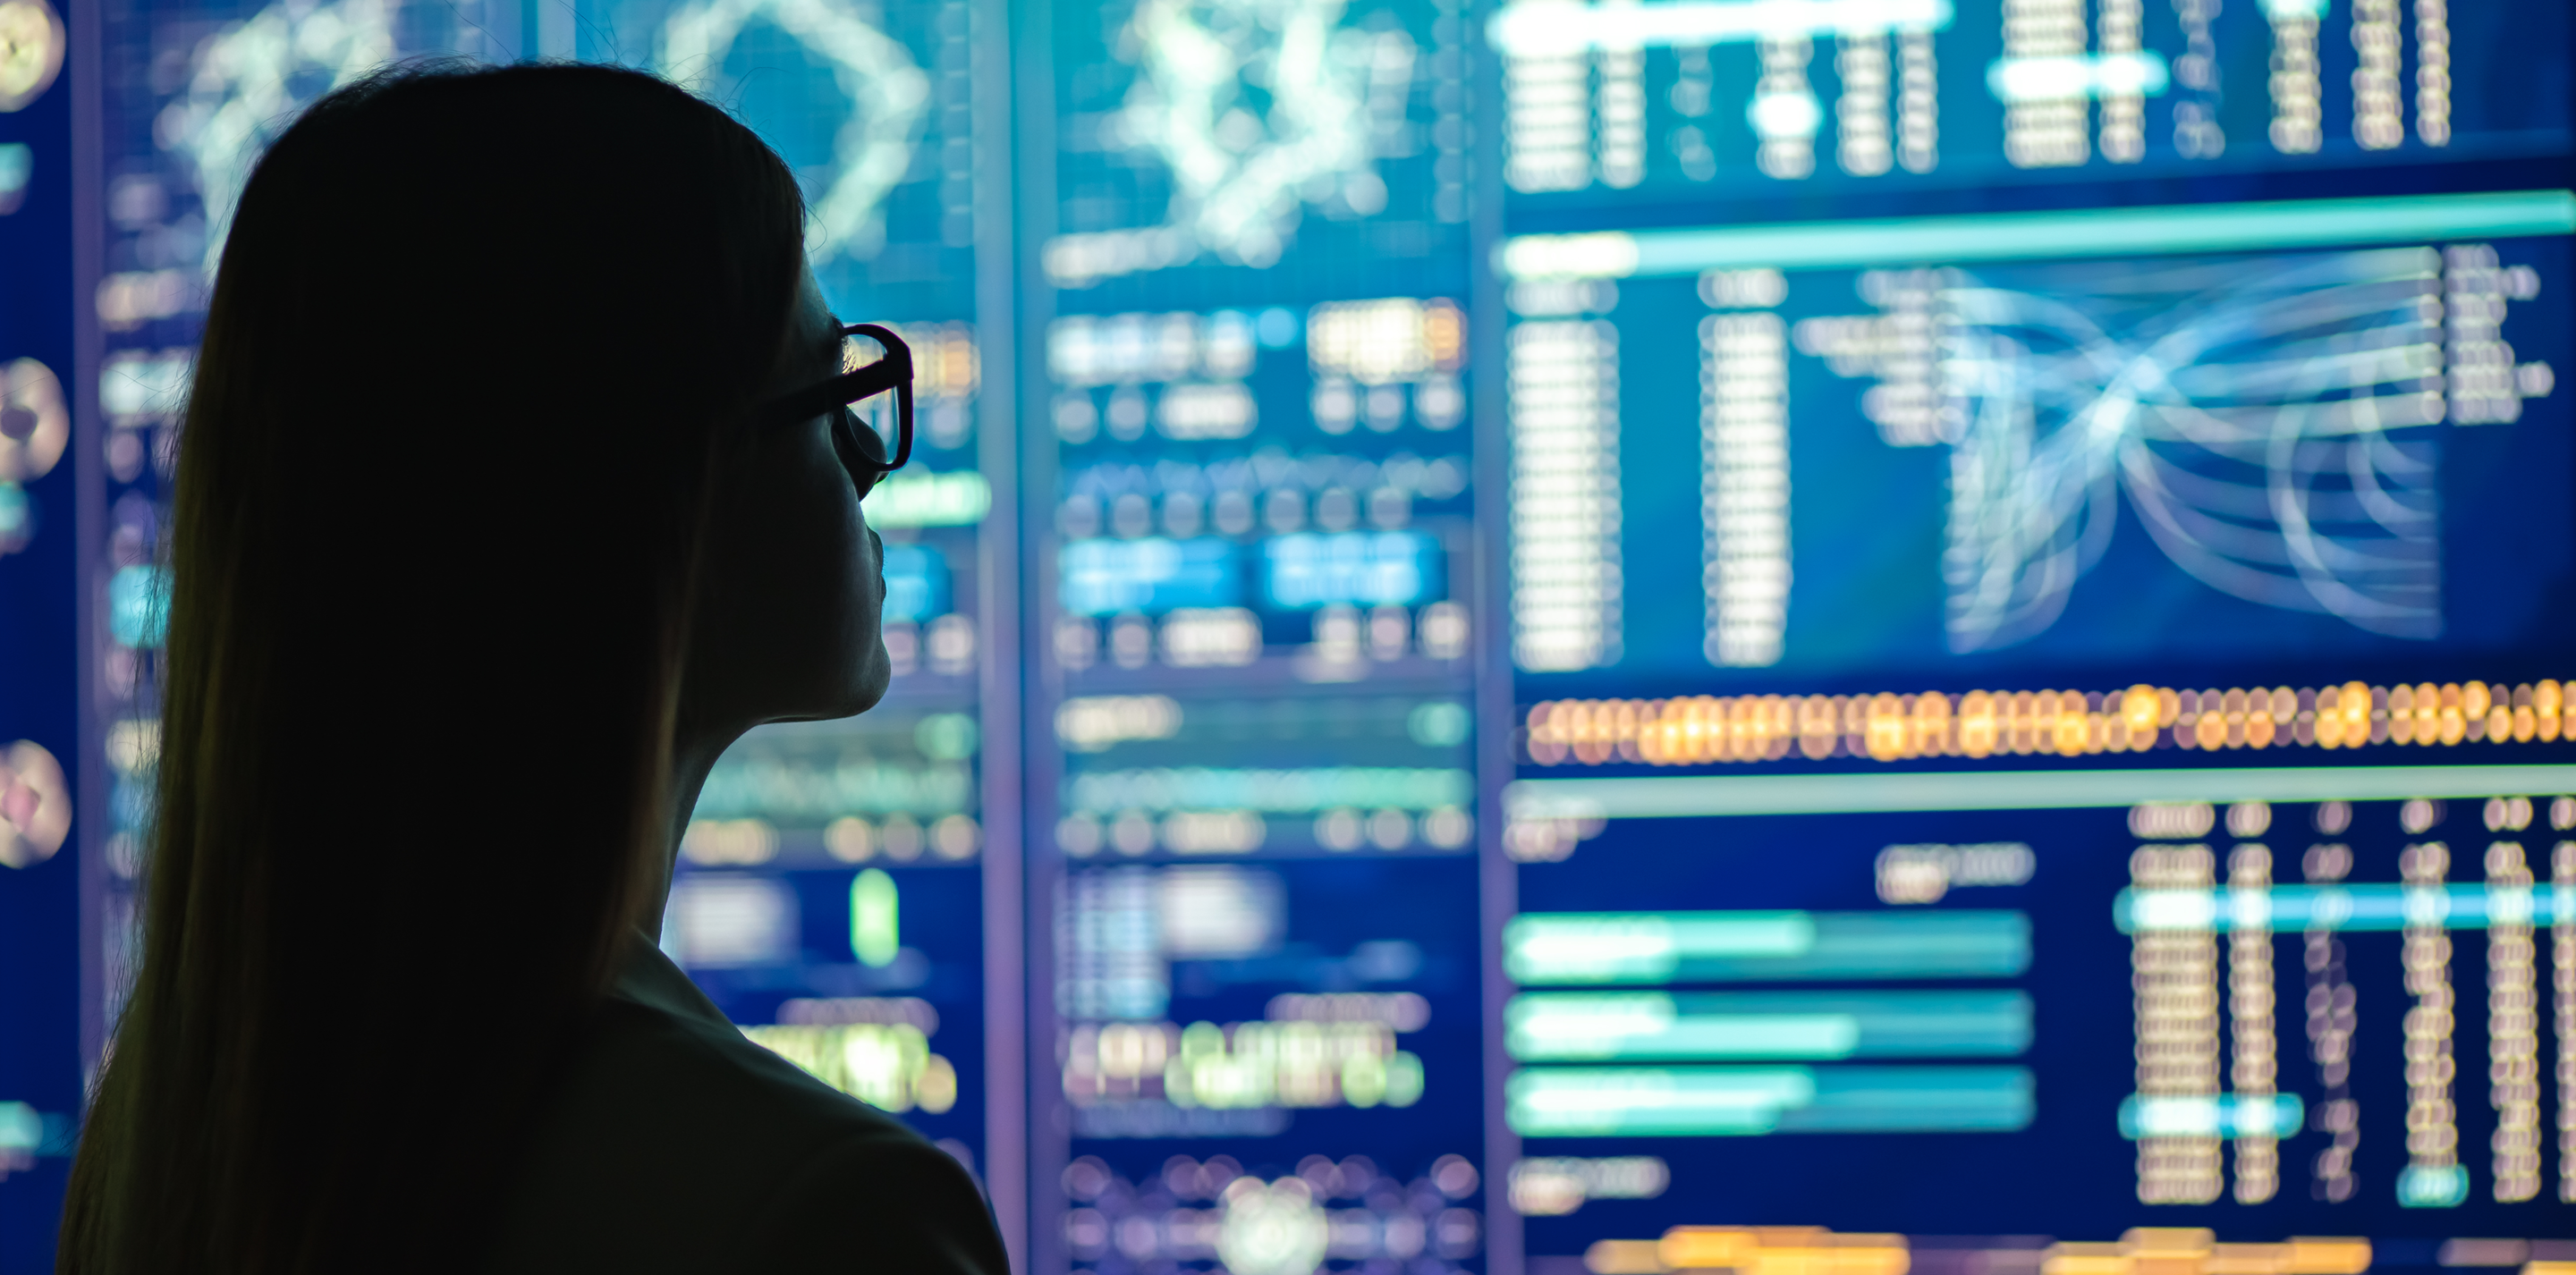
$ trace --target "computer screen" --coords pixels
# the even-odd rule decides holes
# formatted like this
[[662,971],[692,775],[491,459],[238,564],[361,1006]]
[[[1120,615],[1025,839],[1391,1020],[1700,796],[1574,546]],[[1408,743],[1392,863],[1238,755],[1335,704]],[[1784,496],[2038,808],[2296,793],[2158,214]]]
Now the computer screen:
[[2565,6],[2373,0],[481,0],[126,1],[105,7],[93,361],[75,454],[102,513],[81,576],[103,601],[90,689],[101,812],[77,830],[100,976],[84,1009],[92,1058],[111,1019],[150,784],[155,543],[205,286],[244,164],[298,105],[392,57],[565,57],[650,68],[708,93],[779,149],[809,200],[808,258],[838,316],[892,324],[917,352],[920,450],[864,507],[884,541],[893,693],[866,716],[757,730],[716,765],[682,840],[662,944],[749,1036],[931,1137],[979,1176],[1020,1267],[1036,1275],[2293,1275],[2576,1265],[2576,724],[2576,421],[2554,375],[2576,359],[2576,57]]
[[2567,92],[2563,9],[2098,3],[1571,6],[1524,0],[1488,24],[1504,69],[1505,228],[1491,258],[1503,296],[1514,771],[1500,798],[1519,907],[1501,929],[1503,1108],[1528,1271],[2326,1271],[2563,1261],[2571,1109],[2576,801],[2562,800],[2569,521],[2567,431]]
[[1193,5],[1150,0],[1132,6],[1052,5],[1042,47],[1052,54],[1051,199],[1023,198],[1022,228],[1046,289],[1022,336],[1045,396],[1026,404],[1028,525],[1041,536],[1027,602],[1044,637],[1032,710],[1029,831],[1034,1005],[1055,1052],[1032,1076],[1032,1269],[1112,1272],[1165,1265],[1255,1273],[1398,1263],[1452,1271],[1481,1252],[1483,1134],[1472,714],[1477,499],[1466,378],[1471,344],[1465,9],[1454,4]]
[[82,1081],[77,1045],[82,983],[78,940],[81,857],[69,839],[81,748],[75,619],[76,525],[83,502],[70,420],[79,367],[71,322],[74,269],[62,246],[74,217],[77,171],[71,88],[65,79],[68,25],[60,9],[23,2],[5,17],[11,51],[0,74],[0,333],[0,615],[0,778],[0,970],[0,1131],[0,1268],[44,1262]]

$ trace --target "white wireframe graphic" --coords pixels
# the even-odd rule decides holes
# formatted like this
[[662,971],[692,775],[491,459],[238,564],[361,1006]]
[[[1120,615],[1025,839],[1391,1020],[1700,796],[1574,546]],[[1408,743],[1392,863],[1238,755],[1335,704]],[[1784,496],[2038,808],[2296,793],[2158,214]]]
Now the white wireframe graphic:
[[700,0],[681,6],[665,22],[654,61],[659,72],[723,98],[720,69],[737,36],[754,19],[766,19],[831,64],[836,84],[857,108],[836,134],[834,176],[810,208],[806,250],[819,263],[844,254],[858,260],[872,259],[885,243],[884,202],[911,166],[929,106],[930,81],[905,47],[851,6],[836,0]]
[[1125,32],[1122,53],[1136,62],[1139,73],[1124,105],[1103,124],[1102,144],[1113,149],[1151,152],[1170,170],[1173,190],[1164,222],[1154,227],[1061,235],[1047,246],[1045,269],[1063,287],[1187,262],[1207,253],[1226,263],[1262,267],[1279,261],[1307,204],[1335,201],[1362,217],[1383,209],[1387,190],[1375,167],[1379,137],[1403,124],[1417,50],[1402,28],[1369,31],[1343,25],[1345,0],[1140,0]]
[[2429,640],[2442,632],[2435,427],[2445,419],[2441,255],[2426,247],[2246,259],[2107,263],[1995,271],[1941,270],[1933,309],[1942,438],[1953,445],[1945,575],[1949,646],[1959,653],[2005,648],[2046,630],[2111,544],[2121,496],[2166,559],[2210,587],[2267,607],[2332,615],[2370,633]]
[[206,222],[204,273],[211,280],[255,154],[304,107],[327,92],[364,76],[397,56],[390,0],[340,0],[336,3],[282,0],[204,40],[195,52],[191,77],[184,93],[165,106],[154,127],[163,147],[186,158],[194,172]]

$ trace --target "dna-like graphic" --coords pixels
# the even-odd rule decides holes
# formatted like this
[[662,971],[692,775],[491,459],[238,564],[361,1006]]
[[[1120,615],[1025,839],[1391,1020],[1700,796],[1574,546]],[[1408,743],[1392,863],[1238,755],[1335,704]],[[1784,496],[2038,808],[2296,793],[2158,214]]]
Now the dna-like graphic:
[[168,104],[155,123],[156,137],[191,164],[203,202],[207,227],[203,270],[210,280],[220,260],[222,246],[255,154],[305,106],[329,90],[352,81],[395,58],[394,6],[381,0],[344,0],[340,3],[282,0],[208,38],[195,51],[186,92]]
[[2122,497],[2165,558],[2209,587],[2268,607],[2332,615],[2372,633],[2427,640],[2442,631],[2436,429],[2453,412],[2445,395],[2443,256],[2413,247],[2251,259],[2132,262],[1917,274],[1929,285],[1938,435],[1953,445],[1945,562],[1950,647],[1961,653],[2007,647],[2048,629],[2112,541]]
[[859,7],[834,0],[694,0],[675,11],[664,24],[655,56],[656,70],[724,100],[737,86],[724,82],[722,67],[737,37],[752,21],[770,21],[831,65],[836,86],[853,104],[851,116],[836,133],[830,176],[812,194],[806,249],[819,264],[842,254],[857,260],[873,259],[885,243],[884,201],[911,167],[930,103],[930,80],[906,48]]
[[1140,0],[1125,33],[1125,50],[1139,69],[1124,106],[1105,123],[1102,140],[1110,149],[1149,153],[1170,169],[1173,191],[1162,225],[1060,236],[1048,246],[1047,272],[1065,287],[1183,263],[1208,254],[1225,263],[1263,267],[1279,260],[1306,205],[1337,201],[1355,215],[1374,215],[1385,206],[1386,188],[1375,164],[1381,135],[1401,128],[1414,72],[1416,45],[1403,29],[1364,30],[1345,23],[1345,0]]

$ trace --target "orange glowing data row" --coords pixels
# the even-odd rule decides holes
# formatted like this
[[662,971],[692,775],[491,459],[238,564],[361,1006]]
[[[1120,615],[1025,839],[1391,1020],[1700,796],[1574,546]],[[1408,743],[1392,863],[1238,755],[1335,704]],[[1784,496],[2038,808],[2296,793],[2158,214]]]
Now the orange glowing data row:
[[[1726,1269],[1741,1275],[1908,1275],[1917,1254],[1906,1236],[1897,1234],[1840,1234],[1817,1227],[1683,1227],[1671,1228],[1658,1240],[1603,1240],[1591,1246],[1583,1260],[1591,1275],[1664,1275],[1678,1271]],[[2115,1242],[2048,1242],[2041,1248],[1987,1250],[1985,1268],[2035,1271],[2037,1275],[2361,1275],[2370,1268],[2372,1253],[2368,1240],[2355,1238],[2297,1238],[2281,1243],[2217,1243],[2211,1231],[2193,1228],[2133,1228]],[[1956,1259],[1957,1250],[1942,1249],[1943,1257]]]
[[2081,755],[2172,747],[2203,750],[2288,747],[2353,748],[2381,744],[2527,743],[2576,736],[2568,684],[2545,680],[2509,686],[2479,682],[2193,690],[2143,685],[2107,692],[2045,690],[1831,696],[1705,696],[1647,700],[1554,699],[1534,705],[1525,719],[1527,757],[1538,765],[1635,763],[1681,765],[1779,760],[1794,751],[1807,758],[1862,757],[1884,762],[1939,756]]

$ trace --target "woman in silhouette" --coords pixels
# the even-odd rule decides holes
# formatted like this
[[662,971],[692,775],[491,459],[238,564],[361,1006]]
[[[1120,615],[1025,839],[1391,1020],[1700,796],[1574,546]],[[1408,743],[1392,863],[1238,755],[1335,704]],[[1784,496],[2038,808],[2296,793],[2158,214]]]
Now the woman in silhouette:
[[741,124],[662,80],[608,67],[535,66],[399,70],[330,94],[284,131],[248,183],[222,252],[177,462],[157,781],[135,974],[72,1171],[59,1269],[81,1275],[357,1271],[862,1271],[906,1275],[1005,1275],[998,1240],[968,1174],[938,1149],[747,1042],[654,946],[677,837],[713,760],[754,724],[860,713],[885,691],[880,554],[859,502],[894,458],[840,406],[866,388],[843,372],[843,334],[802,265],[802,199],[782,162]]

